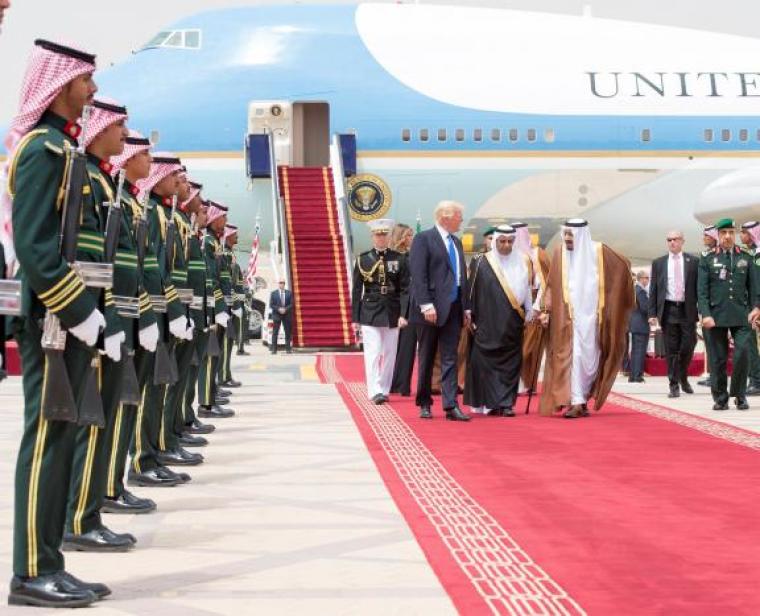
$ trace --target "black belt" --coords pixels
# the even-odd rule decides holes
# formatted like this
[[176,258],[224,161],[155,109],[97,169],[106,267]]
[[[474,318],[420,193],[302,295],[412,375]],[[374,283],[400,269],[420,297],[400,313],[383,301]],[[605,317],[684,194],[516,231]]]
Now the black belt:
[[678,307],[682,307],[685,306],[685,301],[677,301],[665,300],[665,303],[668,304]]

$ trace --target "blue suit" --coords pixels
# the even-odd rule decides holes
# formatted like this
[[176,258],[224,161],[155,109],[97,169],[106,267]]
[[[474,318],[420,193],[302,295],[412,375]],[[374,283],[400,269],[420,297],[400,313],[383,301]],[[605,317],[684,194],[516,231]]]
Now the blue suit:
[[[448,248],[437,228],[433,227],[417,234],[414,239],[410,250],[409,265],[411,277],[410,294],[410,322],[416,326],[418,335],[418,377],[416,403],[420,407],[432,405],[431,385],[433,367],[436,351],[440,351],[441,363],[441,386],[443,409],[448,410],[457,406],[457,349],[463,322],[463,311],[468,309],[466,293],[467,273],[461,241],[452,235],[453,244],[456,249],[459,274],[459,288],[457,292],[457,274],[451,263]],[[426,322],[420,307],[429,303],[435,307],[437,318],[435,325]]]

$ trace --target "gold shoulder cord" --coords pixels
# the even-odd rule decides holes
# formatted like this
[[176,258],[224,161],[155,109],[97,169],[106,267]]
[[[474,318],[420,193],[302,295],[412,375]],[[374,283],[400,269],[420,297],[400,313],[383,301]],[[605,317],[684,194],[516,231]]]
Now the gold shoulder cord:
[[369,283],[373,281],[373,277],[376,271],[379,273],[379,283],[384,287],[386,282],[384,259],[378,259],[369,271],[363,269],[361,265],[361,254],[357,259],[357,266],[361,275],[365,282]]

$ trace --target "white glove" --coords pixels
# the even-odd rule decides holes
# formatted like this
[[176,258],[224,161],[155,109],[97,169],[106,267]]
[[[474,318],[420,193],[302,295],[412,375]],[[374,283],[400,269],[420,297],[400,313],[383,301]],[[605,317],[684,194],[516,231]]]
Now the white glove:
[[87,345],[92,347],[96,344],[99,333],[105,326],[105,320],[103,315],[99,310],[95,309],[84,321],[68,330],[72,334]]
[[232,314],[239,318],[242,318],[242,308],[237,308],[232,310]]
[[159,330],[157,324],[154,323],[139,330],[139,343],[147,352],[155,352],[159,336]]
[[169,329],[172,335],[177,338],[181,339],[185,339],[185,334],[187,327],[187,318],[184,316],[180,316],[169,322]]
[[105,338],[104,345],[104,351],[106,356],[114,362],[117,363],[121,361],[121,344],[125,341],[126,337],[125,333],[122,331]]
[[192,341],[193,339],[193,327],[191,326],[189,327],[188,327],[183,338],[187,341]]
[[228,323],[229,318],[229,314],[225,312],[220,312],[215,315],[215,323],[219,325],[224,328],[226,328]]

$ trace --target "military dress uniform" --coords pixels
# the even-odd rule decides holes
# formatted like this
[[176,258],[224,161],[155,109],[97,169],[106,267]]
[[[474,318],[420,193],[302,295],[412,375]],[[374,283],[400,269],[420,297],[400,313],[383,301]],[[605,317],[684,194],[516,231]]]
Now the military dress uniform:
[[[219,348],[223,350],[223,340],[226,335],[225,328],[215,323],[217,315],[228,312],[224,297],[219,270],[222,254],[222,247],[220,241],[209,227],[203,241],[203,253],[206,266],[207,294],[207,302],[206,307],[211,313],[211,327],[210,336],[216,336]],[[220,357],[212,357],[207,355],[201,363],[198,385],[198,391],[199,405],[207,408],[198,410],[200,416],[208,415],[208,409],[215,406],[217,387],[216,379],[219,371]]]
[[224,300],[230,314],[230,319],[222,341],[222,354],[218,369],[217,377],[219,385],[238,387],[239,383],[233,380],[231,370],[231,355],[236,337],[237,317],[233,312],[237,306],[235,295],[233,277],[233,265],[234,259],[232,249],[226,246],[223,238],[222,245],[222,254],[220,259],[219,274],[220,287],[224,296]]
[[380,251],[373,249],[360,254],[356,260],[353,271],[352,312],[352,322],[360,324],[364,350],[365,374],[369,398],[378,403],[387,398],[391,386],[399,333],[398,324],[399,317],[407,312],[409,275],[406,255],[390,249]]
[[[103,527],[99,512],[105,495],[109,469],[109,456],[115,432],[117,415],[120,410],[119,425],[123,420],[124,411],[120,404],[126,358],[124,354],[118,363],[105,356],[101,357],[100,381],[105,423],[103,430],[94,426],[80,428],[77,437],[75,460],[68,500],[67,533],[64,539],[64,547],[70,549],[95,549],[126,550],[135,544],[131,535],[116,534]],[[137,296],[137,258],[134,240],[126,220],[122,217],[119,231],[117,252],[114,261],[113,289],[106,291],[106,335],[111,331],[133,332],[133,323],[117,313],[114,296],[133,298]],[[104,224],[108,215],[107,204],[114,201],[116,190],[110,175],[111,165],[88,153],[88,174],[94,202]],[[127,335],[124,345],[131,350],[133,342]]]
[[[709,347],[711,387],[715,410],[727,409],[729,396],[736,398],[737,409],[748,409],[745,396],[749,363],[749,346],[751,342],[752,332],[747,320],[755,295],[755,275],[752,255],[735,245],[730,251],[717,248],[700,259],[698,279],[698,305],[702,318],[712,317],[716,322],[706,341]],[[729,392],[727,388],[728,333],[734,340],[733,370]]]
[[[32,578],[52,574],[64,570],[64,560],[60,550],[66,516],[66,505],[79,426],[73,423],[43,419],[40,406],[46,384],[46,361],[41,344],[42,324],[47,309],[57,316],[67,329],[84,322],[99,306],[101,290],[86,288],[84,282],[62,258],[59,248],[59,210],[64,192],[66,157],[65,146],[75,147],[79,127],[50,112],[45,112],[36,126],[21,141],[11,162],[8,179],[8,189],[13,199],[13,222],[15,230],[15,249],[20,267],[19,276],[22,282],[22,315],[13,319],[12,328],[23,364],[24,430],[18,454],[15,483],[15,510],[13,567],[15,575]],[[102,257],[103,240],[99,214],[93,202],[89,183],[82,187],[83,199],[77,257],[92,261]],[[68,334],[64,356],[70,383],[79,401],[95,350]]]
[[[154,356],[139,345],[139,331],[157,323],[157,317],[145,288],[144,274],[138,263],[136,230],[138,221],[142,215],[142,209],[138,199],[139,189],[126,179],[121,197],[122,209],[122,231],[114,264],[114,296],[139,296],[139,315],[137,320],[125,317],[121,317],[127,333],[125,345],[128,351],[135,351],[136,366],[148,364],[146,357]],[[124,477],[128,454],[134,441],[139,407],[120,403],[117,408],[113,431],[110,440],[106,489],[106,506],[111,501],[119,501],[125,494]],[[152,371],[148,376],[144,369],[138,377],[142,401],[147,379],[153,379]],[[155,505],[142,508],[154,509]],[[153,272],[158,272],[156,263]],[[142,363],[136,359],[142,356]]]

